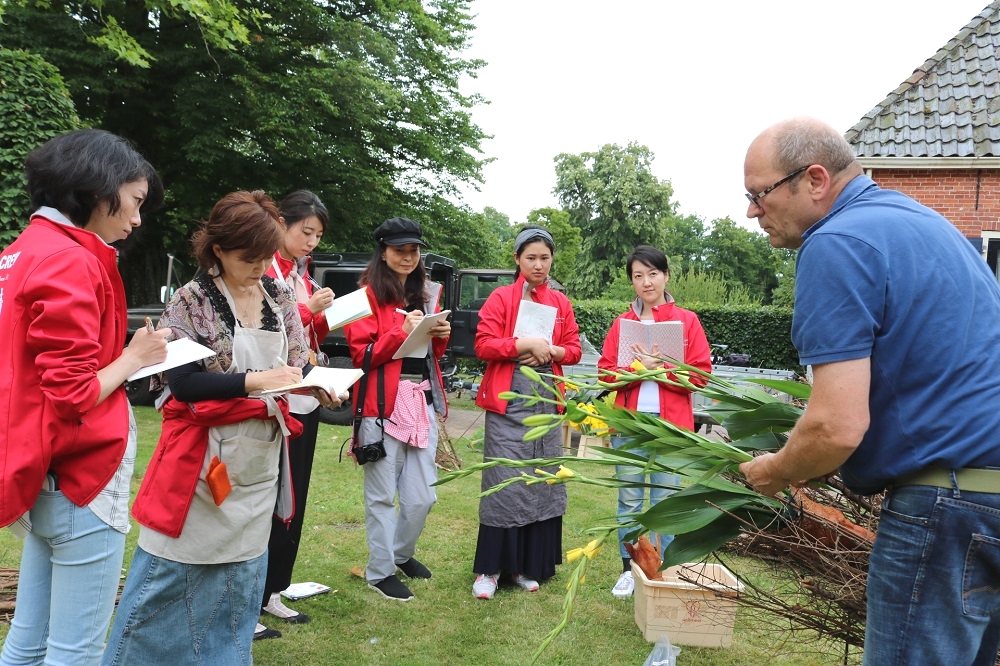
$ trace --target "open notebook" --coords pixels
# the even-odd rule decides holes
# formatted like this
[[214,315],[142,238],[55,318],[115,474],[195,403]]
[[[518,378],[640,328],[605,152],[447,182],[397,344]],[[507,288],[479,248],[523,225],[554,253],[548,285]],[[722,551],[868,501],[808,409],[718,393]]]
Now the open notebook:
[[628,367],[635,359],[635,354],[632,350],[632,346],[637,343],[643,346],[648,352],[652,352],[654,345],[658,348],[658,356],[666,356],[684,363],[684,336],[683,323],[678,321],[646,323],[622,318],[620,322],[617,366]]

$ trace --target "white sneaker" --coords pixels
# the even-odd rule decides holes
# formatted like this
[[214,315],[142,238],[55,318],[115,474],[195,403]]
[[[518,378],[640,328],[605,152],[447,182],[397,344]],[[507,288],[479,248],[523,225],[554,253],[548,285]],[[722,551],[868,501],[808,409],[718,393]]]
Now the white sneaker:
[[539,583],[520,574],[516,574],[513,578],[515,583],[521,588],[529,592],[536,592],[539,588]]
[[632,571],[622,572],[612,591],[613,596],[620,599],[624,599],[632,596],[634,591],[634,581]]
[[479,574],[473,586],[473,594],[476,598],[489,600],[493,598],[497,588],[499,574],[489,575]]

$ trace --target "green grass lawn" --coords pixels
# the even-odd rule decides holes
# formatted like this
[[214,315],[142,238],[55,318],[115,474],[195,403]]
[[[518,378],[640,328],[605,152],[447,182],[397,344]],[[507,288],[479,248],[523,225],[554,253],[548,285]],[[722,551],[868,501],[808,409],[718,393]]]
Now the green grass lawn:
[[[386,600],[349,573],[352,566],[365,564],[367,555],[362,497],[362,471],[348,458],[338,463],[338,454],[350,429],[321,425],[302,542],[294,580],[326,583],[335,591],[288,605],[313,617],[311,624],[293,625],[266,618],[265,623],[284,632],[284,638],[254,643],[255,663],[264,666],[345,664],[426,665],[456,664],[525,666],[544,637],[558,622],[569,573],[567,564],[535,594],[502,585],[493,601],[476,600],[471,593],[473,559],[477,533],[478,475],[439,486],[437,502],[418,545],[417,557],[434,572],[431,580],[407,581],[416,596],[408,604]],[[572,622],[540,658],[540,664],[582,664],[641,665],[652,649],[635,625],[633,602],[613,599],[610,590],[622,568],[617,551],[608,545],[593,562],[576,603]],[[731,666],[753,664],[778,666],[838,664],[837,648],[798,634],[791,640],[767,617],[755,616],[752,610],[740,607],[731,649],[683,647],[677,663],[683,666]],[[614,515],[617,500],[612,490],[571,484],[569,510],[564,520],[564,549],[581,546],[591,539],[583,530]],[[139,456],[132,489],[135,493],[159,435],[159,414],[150,408],[138,408]],[[0,567],[17,567],[21,544],[6,530],[0,530]],[[468,465],[481,461],[481,453],[460,440],[455,447]],[[139,528],[130,531],[125,561],[128,566]],[[0,623],[0,639],[8,628]]]

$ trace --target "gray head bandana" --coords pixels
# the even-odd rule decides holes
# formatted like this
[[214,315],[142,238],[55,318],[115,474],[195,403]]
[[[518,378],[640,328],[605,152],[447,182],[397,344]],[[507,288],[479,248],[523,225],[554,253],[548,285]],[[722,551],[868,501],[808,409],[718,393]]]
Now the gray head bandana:
[[515,240],[514,247],[515,254],[519,254],[525,245],[532,241],[543,239],[554,246],[553,236],[547,230],[536,228],[530,228],[522,231],[518,234]]

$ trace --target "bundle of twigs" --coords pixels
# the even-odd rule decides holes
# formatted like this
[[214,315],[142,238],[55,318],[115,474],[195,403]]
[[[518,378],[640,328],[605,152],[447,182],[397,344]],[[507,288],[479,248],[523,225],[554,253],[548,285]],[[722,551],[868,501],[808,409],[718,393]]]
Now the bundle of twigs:
[[451,437],[446,428],[442,419],[438,415],[438,442],[435,457],[435,462],[438,468],[448,472],[458,470],[462,468],[462,461],[455,448]]
[[0,621],[10,622],[14,610],[18,578],[18,569],[14,568],[0,568]]

